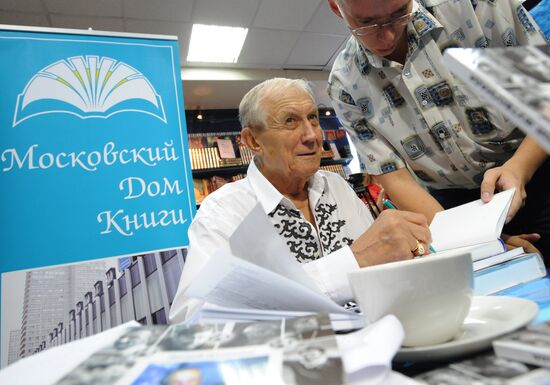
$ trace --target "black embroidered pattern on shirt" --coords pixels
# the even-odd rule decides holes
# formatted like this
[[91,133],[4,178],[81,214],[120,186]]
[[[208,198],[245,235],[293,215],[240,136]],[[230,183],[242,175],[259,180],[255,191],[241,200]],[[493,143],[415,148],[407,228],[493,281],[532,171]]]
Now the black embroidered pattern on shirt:
[[280,235],[284,238],[291,251],[299,262],[302,263],[318,259],[321,256],[318,243],[313,233],[312,226],[305,221],[298,210],[290,209],[280,204],[268,215],[275,220],[274,227],[278,230]]
[[[346,224],[345,220],[330,221],[331,214],[336,211],[338,205],[334,204],[321,203],[316,206],[315,215],[320,235],[320,239],[322,248],[330,253],[339,249],[343,246],[340,240],[336,239],[338,236],[342,227]],[[347,243],[348,239],[343,237],[342,241]]]
[[304,219],[299,211],[295,209],[288,208],[280,203],[269,215],[273,220],[274,227],[285,240],[291,251],[298,261],[298,262],[303,263],[318,259],[322,256],[321,250],[326,254],[332,253],[346,245],[351,245],[354,240],[348,237],[342,236],[342,228],[347,224],[345,220],[333,219],[333,215],[337,210],[337,204],[321,203],[327,197],[323,194],[320,202],[315,209],[314,213],[318,227],[319,241],[315,233],[314,227]]

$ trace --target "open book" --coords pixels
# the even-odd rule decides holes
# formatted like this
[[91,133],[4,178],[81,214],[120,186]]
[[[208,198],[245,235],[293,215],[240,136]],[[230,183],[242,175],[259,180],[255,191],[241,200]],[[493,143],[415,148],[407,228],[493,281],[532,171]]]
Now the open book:
[[523,130],[537,140],[540,145],[550,152],[550,46],[522,46],[502,48],[476,48],[472,49],[452,48],[445,50],[444,59],[453,73],[461,79],[482,97]]
[[499,238],[516,189],[510,189],[505,191],[495,194],[490,202],[484,204],[481,199],[440,212],[436,214],[430,225],[430,229],[432,236],[432,246],[437,250],[438,254],[452,252],[469,252],[472,256],[473,262],[506,251],[505,245]]

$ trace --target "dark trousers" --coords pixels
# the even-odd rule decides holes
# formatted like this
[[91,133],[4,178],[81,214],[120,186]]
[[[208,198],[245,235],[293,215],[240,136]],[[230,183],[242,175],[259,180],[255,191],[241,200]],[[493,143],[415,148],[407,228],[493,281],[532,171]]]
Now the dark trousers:
[[[511,222],[505,225],[503,232],[510,235],[517,235],[525,233],[540,233],[541,239],[534,244],[541,252],[544,258],[546,267],[550,268],[550,185],[549,181],[550,173],[550,159],[547,159],[536,172],[531,180],[526,187],[527,197],[525,206],[521,208]],[[440,190],[430,189],[432,196],[446,209],[454,207],[475,200],[480,199],[480,189],[475,189],[471,190],[465,189],[444,189]]]

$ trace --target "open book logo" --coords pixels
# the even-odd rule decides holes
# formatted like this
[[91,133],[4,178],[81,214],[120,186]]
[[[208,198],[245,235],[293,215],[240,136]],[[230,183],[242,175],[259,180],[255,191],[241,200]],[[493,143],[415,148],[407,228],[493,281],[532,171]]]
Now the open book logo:
[[55,113],[62,113],[75,115],[82,119],[93,118],[101,118],[106,119],[113,115],[124,112],[136,112],[151,115],[166,123],[166,117],[161,97],[157,93],[151,83],[142,73],[125,63],[106,57],[88,56],[84,57],[80,56],[58,61],[45,67],[32,77],[21,94],[18,95],[13,123],[13,127],[30,118],[41,115]]

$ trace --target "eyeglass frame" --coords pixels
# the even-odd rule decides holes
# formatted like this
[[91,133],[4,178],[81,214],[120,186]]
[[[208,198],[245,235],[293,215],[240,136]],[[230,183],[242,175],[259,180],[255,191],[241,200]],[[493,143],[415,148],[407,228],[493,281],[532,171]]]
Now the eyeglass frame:
[[364,36],[371,36],[378,33],[385,27],[390,27],[394,28],[397,25],[406,25],[409,21],[413,15],[414,11],[408,13],[398,17],[388,22],[379,24],[380,23],[376,23],[360,27],[354,28],[348,27],[352,34],[363,37]]

